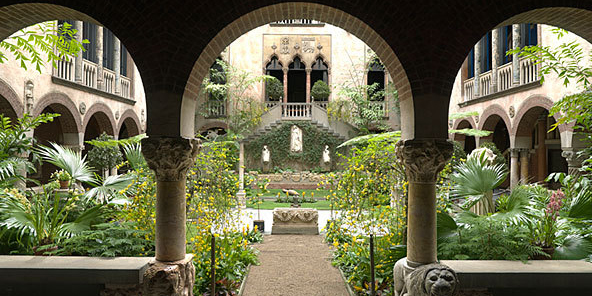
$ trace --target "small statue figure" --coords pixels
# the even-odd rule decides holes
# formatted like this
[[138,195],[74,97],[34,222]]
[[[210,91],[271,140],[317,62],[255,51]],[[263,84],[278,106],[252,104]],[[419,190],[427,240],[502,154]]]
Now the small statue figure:
[[294,152],[302,152],[303,147],[302,144],[302,131],[298,126],[294,125],[291,129],[291,151]]
[[326,164],[331,162],[329,147],[328,145],[325,145],[325,148],[323,152],[322,159],[323,157],[323,162]]
[[264,163],[269,163],[270,161],[270,152],[267,145],[264,145],[263,148],[262,155],[262,159]]
[[33,111],[34,99],[33,90],[34,86],[33,82],[29,80],[29,81],[26,82],[25,87],[25,98],[26,108],[27,108],[26,112],[29,113]]

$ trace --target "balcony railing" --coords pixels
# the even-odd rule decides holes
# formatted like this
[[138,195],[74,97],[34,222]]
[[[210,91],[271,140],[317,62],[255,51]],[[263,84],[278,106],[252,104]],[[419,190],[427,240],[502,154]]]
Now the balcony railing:
[[[98,76],[99,70],[97,64],[83,58],[82,63],[82,79],[81,84],[90,88],[99,89],[98,82]],[[57,68],[52,69],[53,76],[70,81],[75,82],[75,75],[74,58],[67,58],[57,62]],[[107,68],[103,68],[103,86],[101,90],[110,93],[115,94],[115,72]],[[120,85],[119,89],[121,93],[117,94],[125,98],[133,99],[131,90],[132,80],[129,78],[121,75],[119,81]]]
[[498,68],[498,90],[501,91],[509,89],[512,85],[512,63],[508,63],[499,67]]
[[306,25],[323,25],[324,23],[319,21],[307,19],[288,19],[279,21],[276,22],[272,22],[271,25],[301,25],[299,26]]
[[82,79],[83,79],[82,83],[87,86],[92,88],[96,88],[97,84],[97,64],[94,63],[87,60],[83,60],[83,74]]
[[301,119],[311,118],[311,113],[312,103],[282,103],[282,118]]
[[470,78],[470,79],[465,80],[463,85],[464,93],[464,101],[468,101],[473,99],[474,89],[474,78]]
[[313,103],[320,107],[326,110],[328,107],[328,101],[316,101]]
[[227,114],[226,102],[225,101],[213,100],[209,100],[206,104],[206,110],[207,112],[206,117],[209,118],[218,118],[225,117]]
[[68,80],[70,81],[74,81],[74,74],[73,59],[67,57],[63,60],[61,60],[57,61],[57,68],[53,68],[53,75],[62,79]]
[[[489,95],[498,92],[504,91],[514,87],[527,84],[538,81],[540,79],[538,75],[538,65],[534,62],[526,58],[522,58],[519,63],[520,79],[520,85],[513,85],[513,67],[511,62],[500,66],[497,69],[497,90],[493,88],[492,81],[492,71],[490,71],[480,74],[478,78],[479,88],[479,97]],[[465,79],[463,83],[463,95],[464,101],[469,101],[477,98],[474,92],[474,88],[475,78]]]

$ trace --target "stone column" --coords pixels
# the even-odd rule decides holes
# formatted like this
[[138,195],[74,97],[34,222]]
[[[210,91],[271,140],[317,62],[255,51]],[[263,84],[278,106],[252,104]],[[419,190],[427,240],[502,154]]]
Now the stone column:
[[114,63],[113,65],[115,74],[114,85],[114,92],[116,95],[120,95],[121,91],[120,78],[121,74],[121,47],[120,40],[116,37],[114,37],[114,52],[113,50],[114,58]]
[[284,94],[283,103],[287,103],[288,97],[288,74],[289,68],[285,67],[282,68],[283,72],[283,80]]
[[546,137],[546,133],[547,123],[546,125],[547,116],[543,115],[537,122],[537,136],[538,140],[537,155],[537,181],[542,181],[546,178],[547,174],[547,149],[545,141]]
[[238,167],[239,175],[239,192],[238,190],[237,195],[238,203],[239,207],[244,208],[246,207],[246,194],[244,190],[244,142],[241,141],[239,144],[239,169]]
[[306,103],[310,103],[311,101],[311,74],[312,70],[311,68],[307,68],[305,69],[306,75]]
[[[83,63],[82,51],[80,51],[75,58],[74,70],[75,82],[80,83],[82,83],[83,72],[82,61]],[[76,42],[77,41],[81,43],[83,39],[83,22],[81,21],[75,21],[74,24],[74,28],[77,32],[75,35]]]
[[397,155],[405,167],[409,184],[408,199],[408,218],[407,261],[418,265],[436,262],[436,179],[438,174],[452,156],[453,148],[452,144],[446,140],[407,140],[397,143]]
[[499,55],[499,48],[500,30],[495,28],[492,32],[492,73],[491,83],[492,89],[492,93],[497,92],[498,88],[498,71],[499,59],[498,61]]
[[185,191],[186,173],[192,165],[200,147],[199,141],[175,137],[150,137],[142,140],[142,152],[146,159],[148,165],[155,173],[157,186],[156,217],[156,256],[155,261],[151,263],[144,275],[143,287],[144,295],[168,295],[183,296],[192,295],[192,288],[194,281],[194,269],[192,261],[192,255],[185,255],[186,247],[186,214]]
[[157,187],[156,218],[156,261],[177,261],[185,258],[185,186],[187,170],[191,167],[199,149],[199,141],[180,138],[151,137],[142,140],[142,152],[146,159],[148,166],[155,172]]
[[103,82],[103,27],[99,26],[96,26],[96,37],[97,35],[96,42],[96,49],[97,71],[97,86],[96,84],[97,89],[102,90],[104,89]]
[[519,164],[518,160],[519,154],[519,149],[515,148],[511,148],[510,151],[510,188],[512,189],[516,187],[519,181]]
[[474,47],[474,98],[479,97],[480,95],[480,81],[479,76],[481,73],[481,62],[480,64],[481,56],[481,41],[479,41]]
[[[512,63],[513,79],[512,83],[515,87],[516,86],[520,84],[520,68],[519,55],[520,54],[516,53],[512,55]],[[512,36],[512,47],[513,49],[521,47],[520,46],[521,35],[520,30],[520,24],[515,24],[511,26],[513,31]]]
[[568,174],[573,176],[577,176],[581,175],[580,169],[582,164],[583,159],[577,156],[577,151],[573,150],[573,148],[568,148],[563,150],[561,155],[566,159],[568,166]]
[[[451,274],[450,280],[455,284],[458,282],[453,271],[444,265],[434,264],[437,260],[436,239],[436,180],[438,175],[452,155],[453,149],[451,142],[441,139],[433,139],[423,140],[413,139],[415,140],[398,141],[396,149],[397,157],[404,165],[409,185],[408,197],[407,256],[397,262],[394,269],[395,295],[422,295],[415,291],[407,291],[406,286],[422,286],[426,278],[425,267],[450,270]],[[446,292],[442,291],[439,295],[452,295],[453,289]]]
[[520,154],[520,177],[521,181],[523,184],[527,184],[529,180],[529,149],[525,148],[526,149],[521,149]]

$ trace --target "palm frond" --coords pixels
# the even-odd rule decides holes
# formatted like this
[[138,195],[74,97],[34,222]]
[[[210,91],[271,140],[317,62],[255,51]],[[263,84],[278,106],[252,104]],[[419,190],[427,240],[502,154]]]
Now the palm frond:
[[134,177],[130,175],[111,175],[104,179],[102,183],[91,189],[85,193],[85,198],[91,200],[89,199],[94,199],[99,202],[103,203],[107,203],[111,201],[113,197],[117,195],[118,191],[125,189],[134,179]]
[[82,157],[81,152],[73,150],[69,148],[63,147],[60,145],[52,142],[49,144],[53,147],[39,146],[36,150],[41,156],[43,160],[56,166],[68,172],[73,180],[89,183],[95,182],[92,172],[92,168],[87,163],[85,157]]
[[146,162],[144,157],[141,151],[141,144],[137,143],[132,143],[134,144],[128,144],[123,146],[124,154],[129,165],[134,169],[138,169],[146,166]]

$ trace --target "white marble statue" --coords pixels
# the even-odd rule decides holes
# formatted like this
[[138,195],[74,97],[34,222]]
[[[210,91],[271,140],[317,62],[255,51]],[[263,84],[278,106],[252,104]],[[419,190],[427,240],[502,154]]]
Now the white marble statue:
[[303,147],[302,142],[302,131],[298,126],[294,125],[291,129],[291,143],[290,147],[292,152],[302,152]]
[[267,145],[264,145],[263,148],[262,155],[262,159],[264,163],[269,163],[270,161],[270,152]]
[[330,163],[331,161],[329,147],[328,145],[325,145],[325,148],[323,152],[322,157],[324,163]]

